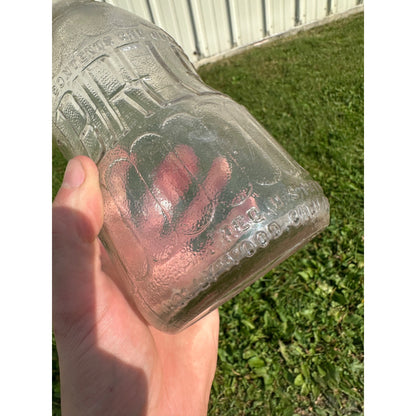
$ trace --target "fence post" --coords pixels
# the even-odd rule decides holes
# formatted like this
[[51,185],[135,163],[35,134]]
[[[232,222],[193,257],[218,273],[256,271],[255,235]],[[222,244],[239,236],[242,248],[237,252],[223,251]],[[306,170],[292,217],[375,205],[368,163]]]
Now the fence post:
[[295,26],[301,25],[302,23],[300,17],[300,0],[295,0]]
[[155,24],[155,20],[153,14],[150,2],[150,0],[146,0],[146,4],[148,9],[149,15],[151,19],[151,22]]
[[269,33],[267,23],[267,19],[266,4],[266,0],[262,0],[262,9],[263,27],[263,36],[266,37],[270,34]]
[[237,44],[234,34],[232,20],[231,13],[231,9],[229,0],[226,0],[226,6],[228,22],[229,29],[230,35],[231,47],[235,47]]
[[332,0],[327,0],[327,13],[326,13],[328,17],[332,12]]
[[198,56],[199,58],[203,55],[202,54],[198,37],[193,10],[192,7],[191,0],[187,0],[188,9],[190,17],[193,35],[194,39],[195,49],[194,54]]

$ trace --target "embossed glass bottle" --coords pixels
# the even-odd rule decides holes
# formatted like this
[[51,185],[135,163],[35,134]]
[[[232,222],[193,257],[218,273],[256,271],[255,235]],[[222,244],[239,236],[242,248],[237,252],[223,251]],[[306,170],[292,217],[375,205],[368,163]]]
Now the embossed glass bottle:
[[164,331],[176,332],[188,326],[241,291],[297,250],[327,226],[329,219],[329,206],[321,188],[259,124],[242,106],[203,83],[181,49],[169,35],[156,26],[128,12],[108,4],[85,0],[58,0],[53,7],[53,134],[60,149],[68,159],[80,154],[90,156],[98,165],[104,201],[104,224],[100,237],[118,270],[118,283],[150,324]]

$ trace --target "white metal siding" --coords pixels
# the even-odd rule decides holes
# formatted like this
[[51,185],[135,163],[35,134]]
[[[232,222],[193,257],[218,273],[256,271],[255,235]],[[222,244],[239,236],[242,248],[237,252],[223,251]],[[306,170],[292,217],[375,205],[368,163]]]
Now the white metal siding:
[[189,11],[187,0],[151,0],[150,4],[155,21],[155,24],[159,26],[169,33],[183,48],[189,57],[195,56],[196,47],[193,34],[191,18]]
[[358,0],[332,0],[332,12],[335,13],[340,13],[352,8],[356,6],[358,2],[356,1]]
[[301,24],[305,24],[313,22],[324,18],[328,14],[327,11],[328,0],[300,0],[300,18]]
[[115,5],[126,10],[133,12],[143,18],[149,21],[153,20],[152,19],[147,6],[146,0],[117,0],[115,1],[106,1],[106,3],[110,3]]
[[267,30],[269,35],[273,35],[285,32],[295,26],[295,1],[291,0],[265,0],[265,11],[267,23]]
[[209,0],[101,0],[130,11],[158,25],[171,35],[183,49],[194,64],[199,60],[221,54],[229,51],[236,47],[244,46],[261,40],[266,37],[282,33],[299,26],[321,20],[331,14],[343,13],[364,2],[357,0]]
[[213,56],[231,49],[233,46],[232,42],[226,3],[224,0],[191,0],[191,3],[199,45],[200,57],[206,57]]
[[262,0],[229,0],[234,41],[236,46],[242,46],[264,38],[263,27]]

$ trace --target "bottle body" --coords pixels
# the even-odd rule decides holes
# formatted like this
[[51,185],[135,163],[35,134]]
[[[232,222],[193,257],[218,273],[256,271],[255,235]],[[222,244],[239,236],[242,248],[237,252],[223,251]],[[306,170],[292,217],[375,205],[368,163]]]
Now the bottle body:
[[[257,122],[243,107],[204,84],[175,41],[159,28],[125,11],[103,3],[86,2],[69,8],[54,20],[53,117],[55,139],[67,159],[79,154],[88,154],[98,165],[104,201],[104,224],[100,237],[118,270],[120,285],[149,323],[164,331],[175,332],[188,326],[239,292],[310,240],[329,223],[329,205],[320,187]],[[75,31],[78,35],[69,46],[67,39]]]

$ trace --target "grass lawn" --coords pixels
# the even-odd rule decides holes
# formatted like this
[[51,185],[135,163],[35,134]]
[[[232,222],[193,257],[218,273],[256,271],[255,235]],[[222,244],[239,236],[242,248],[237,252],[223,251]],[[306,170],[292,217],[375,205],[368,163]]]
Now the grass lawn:
[[[331,222],[328,228],[304,248],[220,308],[221,319],[218,364],[210,400],[209,415],[257,415],[302,416],[363,415],[363,277],[364,273],[363,250],[363,175],[364,17],[362,13],[288,38],[283,38],[220,62],[202,67],[198,71],[207,84],[227,94],[246,107],[259,121],[321,185],[331,205]],[[59,187],[66,163],[58,150],[53,148],[53,196]],[[55,348],[53,348],[53,399],[54,415],[59,415],[59,373]]]

